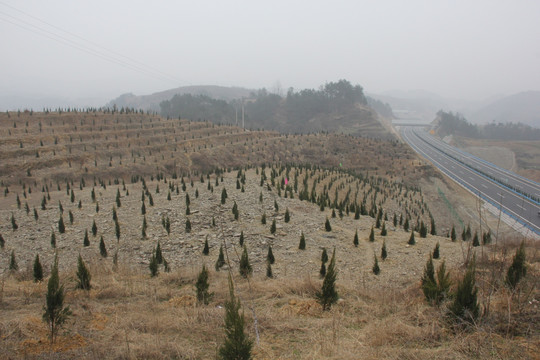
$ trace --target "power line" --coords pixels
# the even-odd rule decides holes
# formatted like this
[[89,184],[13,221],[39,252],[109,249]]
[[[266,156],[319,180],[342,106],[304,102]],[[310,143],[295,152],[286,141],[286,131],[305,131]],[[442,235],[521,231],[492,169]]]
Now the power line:
[[182,82],[175,77],[129,57],[108,49],[96,43],[86,39],[78,35],[63,29],[27,13],[1,1],[0,4],[8,7],[57,30],[88,43],[100,49],[92,48],[79,41],[75,41],[57,32],[48,30],[40,26],[27,21],[11,14],[1,11],[0,14],[11,18],[12,20],[0,17],[3,21],[19,27],[36,34],[40,35],[68,46],[129,69],[152,77],[177,83]]

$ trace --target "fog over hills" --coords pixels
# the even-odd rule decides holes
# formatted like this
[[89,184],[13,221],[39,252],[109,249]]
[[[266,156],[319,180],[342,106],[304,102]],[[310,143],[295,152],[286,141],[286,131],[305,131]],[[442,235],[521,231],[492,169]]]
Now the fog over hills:
[[540,91],[528,91],[501,98],[481,108],[469,116],[471,121],[479,123],[484,123],[491,122],[502,123],[511,122],[516,123],[520,122],[535,127],[540,128]]

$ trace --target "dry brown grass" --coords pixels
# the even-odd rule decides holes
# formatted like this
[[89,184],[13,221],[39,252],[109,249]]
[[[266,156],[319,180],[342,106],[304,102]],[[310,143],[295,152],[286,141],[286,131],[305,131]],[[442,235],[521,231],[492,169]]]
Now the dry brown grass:
[[[313,295],[320,287],[321,281],[316,278],[280,278],[269,281],[256,274],[249,283],[239,277],[235,277],[237,295],[241,298],[250,336],[254,339],[253,313],[257,316],[260,343],[254,346],[254,358],[259,359],[468,359],[472,358],[491,359],[534,359],[540,349],[540,331],[537,287],[527,296],[526,291],[537,279],[540,259],[533,248],[528,248],[529,276],[523,286],[520,299],[516,294],[511,300],[513,322],[521,324],[520,328],[507,329],[508,292],[502,287],[491,298],[491,312],[471,328],[463,330],[455,328],[445,319],[445,307],[430,307],[423,299],[418,283],[403,289],[374,287],[358,288],[356,283],[338,278],[338,291],[342,298],[329,312],[323,312]],[[11,276],[6,279],[1,307],[0,335],[2,339],[0,358],[109,358],[113,359],[172,358],[199,359],[214,358],[223,338],[223,304],[228,295],[227,272],[211,272],[210,289],[215,295],[209,306],[197,306],[194,295],[195,274],[184,268],[152,278],[121,264],[117,271],[101,271],[93,267],[93,289],[87,292],[68,287],[66,301],[74,312],[53,347],[49,346],[46,328],[40,317],[46,285],[17,280]],[[480,270],[479,283],[484,278]]]

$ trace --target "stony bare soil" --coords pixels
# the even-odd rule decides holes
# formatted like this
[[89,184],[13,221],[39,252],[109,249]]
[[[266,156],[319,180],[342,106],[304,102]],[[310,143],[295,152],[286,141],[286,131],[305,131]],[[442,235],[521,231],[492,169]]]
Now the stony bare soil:
[[[73,204],[65,189],[52,191],[47,210],[40,211],[38,220],[16,207],[16,194],[10,193],[2,199],[2,232],[5,242],[0,267],[7,270],[10,251],[15,251],[20,271],[4,272],[1,311],[2,356],[40,358],[212,358],[222,340],[223,302],[227,296],[226,271],[214,272],[213,267],[220,244],[225,244],[249,326],[250,336],[255,339],[255,315],[261,343],[255,347],[255,358],[339,358],[354,359],[361,353],[367,358],[468,358],[475,355],[484,358],[531,358],[538,349],[538,327],[525,330],[525,343],[497,334],[486,335],[493,329],[480,327],[473,333],[453,333],[445,322],[442,310],[433,308],[424,303],[419,284],[425,262],[437,242],[454,279],[459,278],[470,243],[429,235],[424,240],[416,234],[417,245],[407,245],[410,233],[387,222],[388,235],[383,237],[376,228],[375,242],[368,242],[369,232],[376,220],[366,215],[355,221],[353,214],[332,218],[332,209],[321,210],[317,204],[278,196],[275,188],[266,183],[261,188],[258,174],[252,169],[245,173],[244,191],[236,188],[237,172],[225,173],[216,186],[214,178],[186,182],[186,191],[171,191],[171,200],[166,199],[173,180],[146,182],[155,204],[150,207],[146,196],[147,239],[142,239],[142,183],[112,185],[96,189],[96,203],[92,203],[90,186],[76,192]],[[74,313],[54,348],[48,345],[45,324],[40,321],[46,284],[31,282],[31,263],[38,252],[45,269],[49,269],[55,253],[50,244],[50,234],[55,230],[62,278],[67,290],[67,301]],[[329,313],[323,312],[313,297],[321,284],[318,274],[322,247],[336,249],[340,303]],[[196,306],[193,283],[203,263],[211,269],[211,289],[216,295],[209,306]],[[93,275],[93,289],[88,293],[75,289],[76,257],[80,252]],[[243,231],[254,273],[249,283],[238,276],[239,238]],[[158,240],[171,269],[169,274],[161,266],[158,278],[149,278],[148,262]],[[73,225],[66,221],[66,233],[58,234],[59,202],[74,215]],[[277,262],[272,266],[274,279],[266,279],[266,255],[271,244]],[[114,205],[121,227],[120,241],[116,241],[112,215]],[[539,314],[535,296],[529,292],[527,314]],[[97,238],[104,236],[109,254],[107,258],[100,257]],[[34,192],[28,199],[31,208],[38,205],[42,194]],[[480,257],[498,249],[490,247],[480,247],[473,250]],[[381,273],[377,277],[371,270],[375,254],[379,259]],[[301,231],[305,234],[307,250],[298,250]],[[389,257],[383,262],[379,254],[384,240]],[[202,255],[203,242],[207,237],[210,245],[210,255]],[[171,220],[170,235],[162,225],[163,215]],[[89,230],[90,246],[82,246],[85,229]],[[236,221],[231,211],[235,201],[241,215]],[[13,212],[19,228],[13,231],[9,219]],[[325,232],[324,221],[329,217],[333,231]],[[99,229],[95,238],[90,231],[94,219]],[[276,234],[269,233],[272,219],[278,224]],[[228,198],[222,206],[220,193],[227,188]],[[191,233],[185,230],[186,217],[193,223]],[[116,207],[116,190],[121,192],[121,207]],[[352,245],[355,231],[359,233],[359,247]],[[538,255],[534,259],[533,275],[539,270]],[[190,215],[186,215],[186,193],[190,199]],[[283,221],[286,208],[291,214],[290,222]],[[117,250],[119,262],[114,266],[112,256]],[[260,224],[263,213],[267,215],[267,225]],[[343,184],[351,180],[344,175]],[[215,191],[208,190],[209,181]],[[275,212],[274,201],[280,209]]]

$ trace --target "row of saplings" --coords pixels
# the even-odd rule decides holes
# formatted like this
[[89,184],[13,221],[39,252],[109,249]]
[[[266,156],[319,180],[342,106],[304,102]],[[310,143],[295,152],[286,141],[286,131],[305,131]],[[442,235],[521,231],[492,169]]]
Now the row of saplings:
[[[449,316],[461,324],[474,323],[480,315],[475,280],[475,257],[470,261],[463,279],[457,285],[455,293],[450,293],[451,281],[444,260],[435,272],[433,261],[433,255],[429,255],[421,281],[421,287],[426,299],[430,304],[437,305],[448,299],[452,299],[449,309]],[[226,339],[219,352],[221,359],[251,359],[252,342],[244,332],[244,316],[240,312],[240,301],[235,297],[232,279],[229,272],[230,297],[226,302],[225,329]],[[58,330],[71,314],[69,306],[64,306],[64,289],[59,280],[57,259],[55,258],[48,284],[43,316],[43,320],[48,324],[51,342],[54,342]],[[324,248],[323,252],[321,273],[324,277],[322,287],[316,296],[323,310],[329,310],[339,297],[335,287],[337,272],[335,268],[335,248],[327,269],[325,267],[328,257]],[[514,290],[527,271],[525,260],[526,256],[523,241],[514,256],[505,278],[506,285]],[[204,264],[195,284],[198,304],[208,304],[213,294],[208,292],[209,286],[208,278],[209,274]],[[90,291],[91,285],[91,275],[79,254],[77,272],[77,288]],[[253,271],[249,261],[246,248],[244,245],[239,266],[240,275],[247,278]],[[154,250],[150,266],[152,276],[157,276],[157,264],[162,257],[161,250],[158,242],[158,247]],[[34,263],[34,281],[43,281],[43,270],[37,254]],[[267,257],[267,276],[272,278],[271,265],[275,260],[270,246]],[[226,264],[222,245],[216,264],[216,271]],[[206,241],[204,252],[208,253],[208,245]]]

